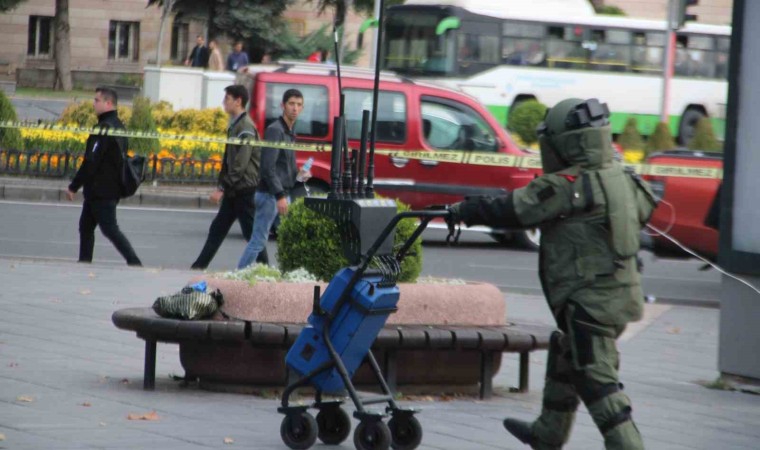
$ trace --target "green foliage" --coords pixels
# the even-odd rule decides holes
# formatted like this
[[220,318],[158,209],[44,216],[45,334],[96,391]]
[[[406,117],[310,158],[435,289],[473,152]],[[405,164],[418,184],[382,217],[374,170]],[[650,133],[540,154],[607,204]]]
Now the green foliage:
[[538,141],[538,137],[536,132],[536,128],[544,118],[546,113],[547,106],[535,100],[529,100],[524,102],[519,103],[510,114],[508,127],[510,131],[516,133],[525,144],[530,145]]
[[670,150],[676,147],[675,142],[670,132],[668,125],[660,121],[657,125],[653,134],[647,139],[646,149],[647,155],[657,151],[661,151]]
[[[6,128],[0,128],[0,149],[20,150],[24,150],[24,142],[18,129]],[[18,121],[15,109],[10,101],[2,90],[0,90],[0,121]]]
[[171,120],[171,128],[179,132],[198,132],[210,134],[224,134],[228,124],[228,117],[221,108],[214,108],[212,109],[204,109],[200,110],[192,109],[185,109],[175,112]]
[[[290,271],[302,267],[323,281],[329,281],[339,269],[349,264],[343,255],[338,228],[334,221],[305,207],[303,199],[299,199],[289,207],[288,213],[282,220],[278,229],[278,242],[277,259],[283,271]],[[422,267],[422,249],[421,240],[417,239],[411,247],[410,254],[402,263],[399,281],[406,282],[414,282],[420,274]],[[415,219],[404,219],[397,226],[394,244],[398,247],[411,236],[416,227]],[[409,210],[408,206],[396,201],[399,212]]]
[[[301,38],[297,36],[288,29],[285,30],[281,36],[279,47],[273,51],[273,56],[277,59],[289,59],[304,60],[315,51],[326,50],[330,52],[329,59],[335,60],[334,49],[334,39],[331,33],[332,27],[325,25]],[[351,49],[348,45],[344,44],[341,50],[341,63],[348,64],[355,64],[363,51],[359,49]],[[345,38],[342,42],[346,42]]]
[[646,147],[644,141],[638,130],[636,118],[634,117],[629,117],[626,122],[624,129],[617,142],[624,150],[642,150]]
[[702,117],[697,123],[694,136],[688,144],[688,148],[695,150],[699,150],[709,152],[723,152],[723,147],[716,138],[714,133],[711,120],[706,117]]
[[143,82],[142,74],[134,74],[124,73],[119,76],[117,80],[117,84],[120,85],[136,87],[141,87]]
[[162,100],[151,104],[151,113],[157,127],[159,128],[166,129],[170,128],[174,115],[173,106],[169,101]]
[[[152,116],[151,105],[150,100],[144,97],[135,97],[133,101],[131,117],[127,125],[127,129],[131,131],[146,131],[153,132],[157,131],[156,124]],[[160,149],[159,141],[155,139],[131,139],[129,148],[138,154],[145,155],[158,153]]]
[[20,3],[24,1],[25,0],[0,0],[0,12],[4,12],[9,11],[13,9]]
[[604,15],[622,16],[626,16],[625,11],[619,7],[610,5],[602,5],[595,8],[597,14]]
[[[354,10],[358,13],[372,16],[374,12],[374,4],[375,0],[354,0],[353,3]],[[328,8],[335,8],[337,5],[345,11],[345,0],[309,0],[309,3],[317,2],[318,6],[318,10],[321,14]],[[384,4],[387,7],[394,5],[402,4],[404,0],[386,0]]]

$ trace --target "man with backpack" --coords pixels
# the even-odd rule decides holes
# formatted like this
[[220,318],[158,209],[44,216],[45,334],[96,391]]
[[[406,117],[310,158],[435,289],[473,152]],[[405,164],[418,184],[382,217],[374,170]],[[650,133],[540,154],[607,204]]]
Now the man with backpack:
[[100,227],[101,231],[114,245],[130,266],[141,266],[142,264],[126,236],[120,231],[116,218],[116,208],[123,193],[122,178],[128,141],[126,137],[114,137],[98,133],[110,129],[125,129],[116,112],[117,102],[117,94],[112,89],[100,87],[96,89],[93,107],[99,119],[94,132],[87,140],[84,159],[66,193],[68,200],[73,201],[76,192],[83,186],[84,203],[79,223],[80,243],[79,262],[86,263],[92,262],[95,238],[94,233],[96,226]]

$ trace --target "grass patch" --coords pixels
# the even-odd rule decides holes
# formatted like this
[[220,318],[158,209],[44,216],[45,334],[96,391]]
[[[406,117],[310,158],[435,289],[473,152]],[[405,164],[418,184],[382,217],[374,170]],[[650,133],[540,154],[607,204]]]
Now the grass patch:
[[714,381],[708,382],[707,381],[700,383],[705,387],[709,389],[728,391],[736,390],[731,383],[721,377],[717,377]]

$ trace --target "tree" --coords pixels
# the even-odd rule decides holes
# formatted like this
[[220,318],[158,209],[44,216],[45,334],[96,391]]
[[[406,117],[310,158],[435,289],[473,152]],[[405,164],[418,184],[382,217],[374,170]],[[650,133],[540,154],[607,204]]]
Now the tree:
[[0,0],[0,12],[5,12],[13,9],[20,3],[25,0]]
[[542,122],[546,114],[547,106],[535,100],[528,100],[518,104],[510,115],[510,120],[508,126],[509,130],[514,132],[519,136],[523,143],[530,145],[538,142],[538,136],[536,130],[537,126]]
[[[23,150],[24,143],[19,129],[13,128],[0,128],[0,149],[9,150]],[[18,121],[15,109],[10,101],[6,96],[2,90],[0,90],[0,121]]]
[[[144,97],[134,97],[132,105],[132,114],[128,123],[128,130],[141,131],[156,132],[157,130],[155,121],[152,115],[150,100]],[[138,154],[145,155],[156,154],[160,151],[159,141],[156,139],[132,139],[130,142],[130,149],[134,151]]]
[[55,73],[54,90],[72,91],[72,82],[70,64],[70,35],[69,12],[69,0],[55,0],[55,15],[54,20],[55,46],[54,50],[55,68]]

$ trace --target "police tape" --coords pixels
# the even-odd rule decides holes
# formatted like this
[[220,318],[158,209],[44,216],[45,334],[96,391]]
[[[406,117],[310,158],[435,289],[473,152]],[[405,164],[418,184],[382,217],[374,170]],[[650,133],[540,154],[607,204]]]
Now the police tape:
[[[244,138],[213,137],[139,131],[130,131],[111,128],[93,128],[75,127],[57,124],[16,121],[0,121],[0,128],[31,129],[84,134],[142,139],[155,139],[196,142],[210,144],[253,145],[292,151],[324,153],[331,151],[331,145],[322,144],[276,142]],[[541,169],[541,158],[536,155],[523,156],[465,150],[408,150],[376,149],[375,154],[401,159],[472,165],[500,167],[512,167],[526,169]],[[723,170],[719,168],[690,166],[643,164],[623,164],[640,175],[712,179],[721,179]]]

